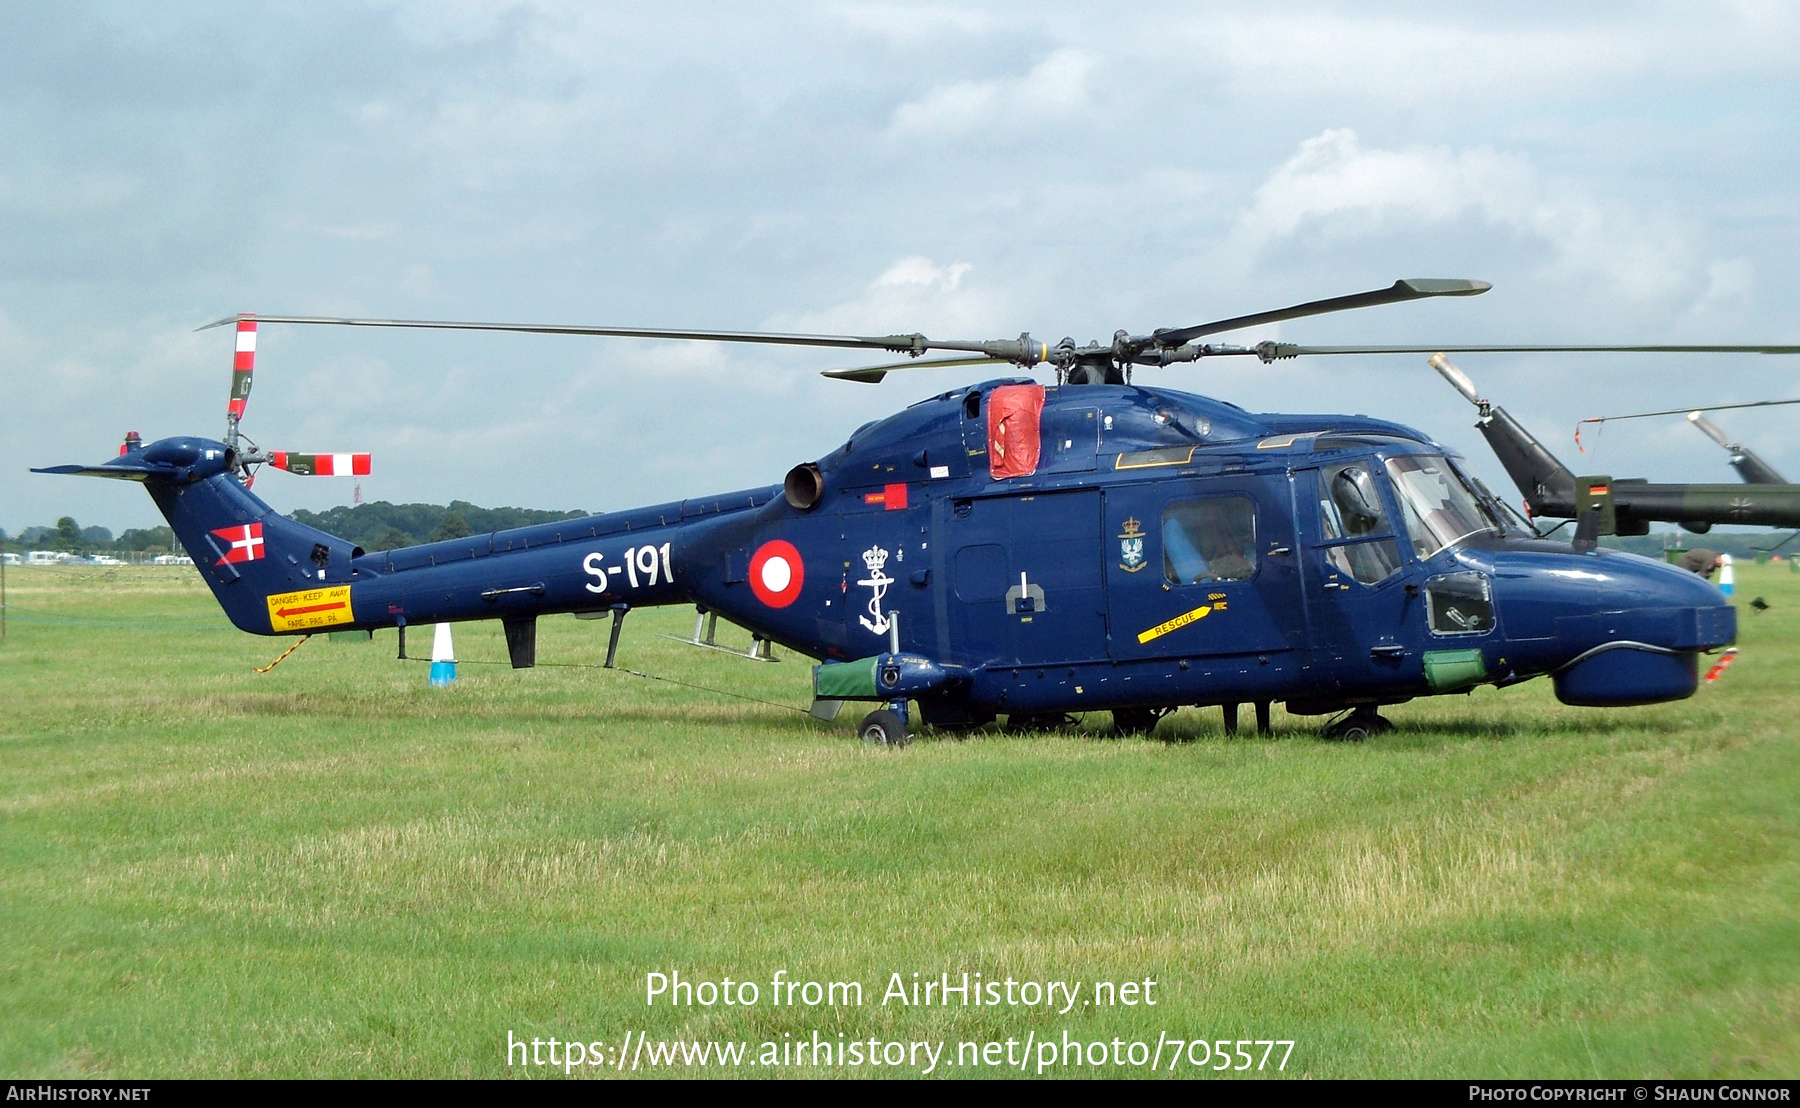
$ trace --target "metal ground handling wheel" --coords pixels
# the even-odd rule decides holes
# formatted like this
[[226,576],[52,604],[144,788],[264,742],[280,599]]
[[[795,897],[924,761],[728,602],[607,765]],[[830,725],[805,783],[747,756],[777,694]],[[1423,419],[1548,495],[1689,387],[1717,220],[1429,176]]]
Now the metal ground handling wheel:
[[1321,733],[1321,737],[1330,740],[1360,742],[1374,736],[1393,730],[1393,724],[1379,714],[1375,706],[1363,705],[1357,707],[1348,715],[1327,726]]
[[910,742],[905,720],[890,709],[881,709],[865,715],[858,728],[858,736],[866,743],[894,747],[903,747]]
[[1165,715],[1171,713],[1173,709],[1161,708],[1126,708],[1112,710],[1115,734],[1136,736],[1147,735],[1154,731],[1160,719]]

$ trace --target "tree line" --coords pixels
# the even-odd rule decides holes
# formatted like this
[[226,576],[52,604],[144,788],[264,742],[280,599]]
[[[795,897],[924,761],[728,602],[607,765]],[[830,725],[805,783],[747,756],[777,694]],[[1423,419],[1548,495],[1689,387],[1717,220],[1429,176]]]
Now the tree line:
[[296,521],[340,537],[370,551],[382,551],[541,523],[580,518],[590,513],[579,511],[562,512],[511,507],[483,508],[461,499],[444,506],[428,504],[393,504],[382,500],[354,506],[340,506],[316,513],[300,509],[289,514]]
[[[529,525],[584,517],[583,511],[562,512],[511,507],[485,508],[458,499],[448,505],[396,504],[385,501],[337,507],[321,512],[295,510],[289,517],[373,552]],[[166,526],[127,530],[115,537],[110,528],[81,525],[71,516],[63,516],[52,526],[32,526],[11,537],[0,529],[0,542],[14,550],[50,550],[82,555],[138,553],[159,554],[180,551],[172,531]]]

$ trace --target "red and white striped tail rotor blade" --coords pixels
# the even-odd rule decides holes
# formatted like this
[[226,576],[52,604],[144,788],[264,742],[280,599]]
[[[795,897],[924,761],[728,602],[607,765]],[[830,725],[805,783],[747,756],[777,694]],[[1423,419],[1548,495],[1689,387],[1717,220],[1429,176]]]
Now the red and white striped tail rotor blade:
[[242,421],[251,388],[254,368],[257,330],[257,321],[253,318],[242,318],[238,322],[228,413],[232,420]]
[[271,451],[269,457],[269,465],[297,475],[316,476],[361,476],[371,474],[371,453],[304,453],[281,451]]

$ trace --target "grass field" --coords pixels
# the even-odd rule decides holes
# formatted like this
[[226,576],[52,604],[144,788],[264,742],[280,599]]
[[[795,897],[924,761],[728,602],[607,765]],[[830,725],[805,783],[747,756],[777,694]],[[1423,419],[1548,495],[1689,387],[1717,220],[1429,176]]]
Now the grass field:
[[[949,1041],[934,1076],[1020,1071],[955,1063],[959,1041],[1295,1040],[1285,1073],[1310,1076],[1795,1076],[1800,1059],[1800,574],[1742,565],[1738,599],[1766,596],[1770,611],[1741,610],[1741,658],[1720,683],[1677,705],[1608,711],[1562,708],[1545,681],[1391,708],[1398,731],[1360,746],[1319,742],[1316,721],[1277,716],[1275,736],[1224,738],[1216,714],[1184,709],[1148,741],[1107,739],[1103,715],[1067,735],[923,739],[901,752],[870,748],[800,713],[809,683],[803,659],[758,666],[656,638],[692,628],[684,610],[632,614],[621,664],[771,702],[767,704],[575,665],[510,671],[496,624],[459,629],[460,681],[431,690],[423,663],[396,662],[391,631],[364,646],[316,638],[268,675],[253,674],[287,644],[230,629],[191,569],[65,567],[9,571],[11,618],[0,661],[0,1063],[7,1076],[544,1076],[564,1070],[506,1064],[508,1035],[617,1043],[625,1036],[782,1043],[809,1037]],[[879,1002],[892,973],[1156,983],[1154,1007],[903,1007]],[[646,973],[760,982],[757,1006],[645,1006]],[[558,617],[540,625],[539,660],[592,664],[604,655],[605,625]],[[781,969],[790,980],[861,981],[863,1007],[773,1007],[768,982]],[[1143,1066],[1057,1067],[1060,1076],[1144,1075]],[[913,1075],[922,1066],[830,1068],[835,1075]],[[791,1073],[673,1067],[636,1073]]]

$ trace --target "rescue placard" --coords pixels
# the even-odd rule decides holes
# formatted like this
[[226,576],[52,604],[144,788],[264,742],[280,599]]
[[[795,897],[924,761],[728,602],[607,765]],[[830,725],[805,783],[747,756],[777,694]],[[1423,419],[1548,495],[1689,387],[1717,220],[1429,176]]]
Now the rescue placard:
[[1137,640],[1140,645],[1145,644],[1171,632],[1187,626],[1207,616],[1215,606],[1208,603],[1138,634]]
[[345,585],[268,596],[267,601],[272,630],[277,633],[288,632],[307,632],[334,625],[354,622],[350,598],[351,588]]

